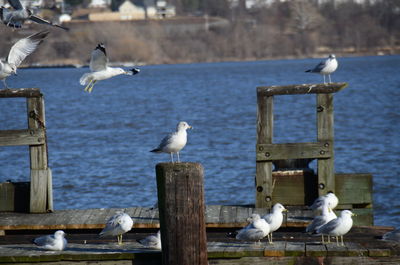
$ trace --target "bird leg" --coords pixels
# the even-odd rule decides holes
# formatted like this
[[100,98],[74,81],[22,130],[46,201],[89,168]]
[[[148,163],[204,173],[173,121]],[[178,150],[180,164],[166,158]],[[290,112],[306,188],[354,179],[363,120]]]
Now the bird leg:
[[4,88],[9,89],[9,88],[6,83],[6,79],[3,79]]
[[94,86],[97,81],[95,79],[93,82],[92,80],[92,85],[88,88],[88,92],[91,93]]
[[339,246],[339,239],[338,241],[339,237],[337,235],[336,238],[337,246]]
[[85,87],[84,91],[88,91],[88,89],[93,81],[94,80],[90,80],[90,81],[86,87]]
[[122,245],[122,234],[117,236],[118,240],[118,244],[121,245]]
[[269,241],[269,244],[273,244],[272,233],[272,232],[268,235],[269,237],[268,236]]
[[324,83],[325,84],[326,84],[325,75],[323,75]]
[[324,240],[324,236],[325,235],[321,234],[322,240],[322,244],[325,244]]
[[330,74],[328,75],[329,79],[329,83],[332,83]]
[[171,162],[174,163],[173,157],[173,153],[171,152],[170,154],[171,158]]
[[177,152],[177,162],[180,162],[179,152]]
[[328,234],[328,243],[331,243],[330,236]]
[[341,237],[341,242],[342,246],[344,246],[343,235]]

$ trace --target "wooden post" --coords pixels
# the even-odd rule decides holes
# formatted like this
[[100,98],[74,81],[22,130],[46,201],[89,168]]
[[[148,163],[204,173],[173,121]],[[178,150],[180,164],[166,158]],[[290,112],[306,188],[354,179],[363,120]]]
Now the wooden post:
[[[273,132],[273,96],[267,96],[263,94],[257,92],[257,101],[258,105],[257,118],[257,144],[272,144]],[[256,161],[256,208],[270,208],[272,203],[272,168],[273,166],[272,161]],[[268,150],[264,150],[263,146],[259,146],[257,151],[263,152],[263,155],[268,156]]]
[[[48,199],[53,197],[48,195],[52,192],[51,187],[49,190],[48,180],[51,176],[51,173],[48,168],[48,160],[46,135],[43,137],[38,137],[38,145],[29,145],[30,156],[31,178],[30,201],[30,213],[42,213],[53,210],[52,208],[48,208],[48,206],[52,207],[52,202],[49,204]],[[27,98],[28,126],[29,129],[41,129],[45,130],[45,118],[44,101],[42,96],[37,97]]]
[[335,192],[334,162],[334,127],[333,104],[333,94],[317,94],[317,138],[318,142],[323,144],[325,147],[329,148],[330,153],[330,157],[326,159],[318,159],[317,165],[318,169],[318,191],[319,195],[323,195],[330,191]]
[[162,245],[162,259],[164,265],[188,264],[193,265],[207,265],[207,246],[205,220],[204,188],[203,187],[203,167],[198,163],[158,163],[156,167],[159,210]]

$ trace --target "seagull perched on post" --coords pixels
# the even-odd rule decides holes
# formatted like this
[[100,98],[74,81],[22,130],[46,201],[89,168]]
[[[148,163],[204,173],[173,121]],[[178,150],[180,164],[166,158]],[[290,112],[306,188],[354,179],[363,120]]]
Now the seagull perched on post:
[[307,70],[304,72],[318,73],[322,75],[323,75],[324,80],[324,84],[326,83],[325,76],[326,75],[328,75],[329,81],[329,83],[332,83],[330,74],[331,74],[337,69],[338,65],[338,63],[334,54],[330,54],[328,58],[325,61],[321,61],[315,68]]
[[17,75],[17,69],[18,67],[26,57],[36,50],[37,47],[41,44],[44,39],[49,33],[49,31],[42,31],[31,35],[16,42],[11,48],[6,60],[0,60],[0,80],[2,80],[5,88],[9,88],[6,83],[6,78],[13,74]]
[[173,159],[173,153],[176,153],[178,162],[180,162],[179,153],[179,151],[183,149],[187,142],[187,134],[186,130],[193,128],[186,122],[182,121],[178,123],[178,124],[175,132],[170,134],[163,138],[163,139],[157,148],[151,150],[151,152],[162,153],[160,152],[169,153],[171,157],[171,161],[174,162]]
[[123,234],[131,230],[133,225],[133,221],[131,217],[127,214],[123,212],[119,211],[117,213],[110,218],[108,220],[104,229],[100,232],[99,236],[101,237],[108,236],[117,236],[118,244],[121,245],[122,243],[122,234]]
[[14,10],[3,7],[0,7],[0,18],[4,24],[10,27],[17,28],[21,28],[23,23],[27,20],[31,20],[32,21],[40,24],[44,24],[60,28],[66,30],[70,30],[67,28],[53,23],[37,16],[32,14],[34,13],[31,10],[24,7],[19,0],[8,0],[8,2],[14,9]]
[[96,47],[92,52],[91,56],[90,67],[91,73],[85,73],[80,79],[80,85],[86,85],[84,91],[91,92],[96,82],[102,80],[108,79],[115,76],[123,74],[128,75],[134,75],[140,72],[140,70],[136,68],[130,69],[132,70],[126,71],[121,68],[116,68],[107,66],[108,62],[108,58],[106,52],[105,46],[103,43],[99,43]]
[[54,233],[54,235],[48,235],[39,237],[34,239],[33,242],[36,245],[40,248],[48,250],[59,251],[61,251],[65,249],[67,245],[67,240],[65,239],[65,235],[64,231],[60,230],[59,230]]

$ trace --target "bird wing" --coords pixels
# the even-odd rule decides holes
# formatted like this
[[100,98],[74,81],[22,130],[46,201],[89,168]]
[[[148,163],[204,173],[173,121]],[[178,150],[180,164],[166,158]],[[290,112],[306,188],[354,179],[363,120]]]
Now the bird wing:
[[108,60],[106,53],[105,46],[101,43],[99,44],[98,44],[96,48],[92,51],[90,64],[90,68],[92,72],[98,71],[105,70],[107,66]]
[[14,9],[19,10],[23,9],[24,8],[19,0],[8,0],[8,2]]
[[273,218],[273,214],[271,213],[269,214],[265,214],[267,215],[263,216],[263,220],[264,218],[268,224],[271,224]]
[[0,18],[4,24],[10,27],[15,28],[21,28],[22,26],[22,22],[20,21],[15,21],[12,19],[16,11],[17,12],[19,11],[11,10],[9,9],[4,7],[0,7]]
[[122,212],[117,212],[116,214],[109,218],[104,229],[100,232],[100,236],[106,236],[112,234],[113,231],[120,225],[119,221],[122,217],[124,213]]
[[314,72],[321,72],[323,68],[325,68],[327,64],[327,60],[323,61],[322,61],[311,71]]
[[65,30],[69,30],[68,28],[58,25],[37,16],[33,15],[32,14],[29,18],[30,20],[40,24],[44,24],[57,27],[61,28]]
[[11,48],[9,54],[7,58],[7,62],[11,64],[13,64],[18,67],[24,59],[34,51],[35,51],[38,46],[40,45],[44,38],[48,35],[49,31],[43,31],[36,33],[25,38],[21,39],[14,44]]
[[263,231],[261,229],[257,229],[253,228],[254,229],[244,229],[240,230],[236,237],[236,239],[243,240],[249,240],[253,241],[254,240],[258,240],[262,239],[265,235]]
[[38,246],[43,246],[53,244],[53,243],[55,240],[54,236],[52,235],[45,235],[47,236],[42,236],[34,239],[34,243]]
[[341,221],[340,218],[338,218],[331,220],[331,221],[324,225],[319,228],[318,227],[317,233],[320,233],[325,234],[329,233],[339,226]]
[[307,233],[311,233],[315,231],[317,229],[323,225],[327,223],[327,221],[326,217],[321,215],[322,216],[316,216],[311,223],[307,226],[306,231]]
[[172,133],[168,134],[168,135],[164,137],[159,145],[158,149],[162,149],[173,141],[173,139],[176,134],[177,133]]

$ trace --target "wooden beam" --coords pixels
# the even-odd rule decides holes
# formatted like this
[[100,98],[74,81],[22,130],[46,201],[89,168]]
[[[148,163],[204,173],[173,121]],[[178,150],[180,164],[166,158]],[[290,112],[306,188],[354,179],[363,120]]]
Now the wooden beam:
[[181,264],[207,265],[207,245],[205,219],[204,184],[203,167],[197,163],[158,163],[156,167],[158,198],[161,234],[162,246],[162,260],[164,265]]
[[39,88],[22,88],[20,89],[1,89],[0,92],[0,98],[8,98],[23,97],[27,98],[38,97],[42,97],[42,94]]
[[335,192],[334,160],[334,126],[333,103],[333,94],[317,94],[317,138],[318,142],[326,142],[330,143],[330,157],[327,159],[318,159],[317,163],[318,171],[318,184],[319,196],[327,193],[330,191]]
[[276,86],[265,86],[257,87],[257,94],[266,96],[281,95],[305,94],[318,94],[323,93],[321,94],[335,93],[347,87],[348,83],[331,83],[327,84],[302,84],[298,85]]
[[40,145],[45,144],[45,133],[43,129],[29,129],[25,130],[6,130],[0,131],[0,146],[10,146],[31,145]]
[[308,143],[297,143],[275,144],[257,144],[257,150],[256,157],[257,161],[269,161],[291,159],[320,158],[330,158],[332,152],[331,143],[327,141],[326,142]]
[[[257,144],[272,144],[273,132],[273,125],[274,121],[273,116],[273,97],[257,93],[257,98]],[[273,165],[271,161],[257,161],[256,164],[256,204],[255,202],[257,208],[270,208],[272,203],[272,173]]]

